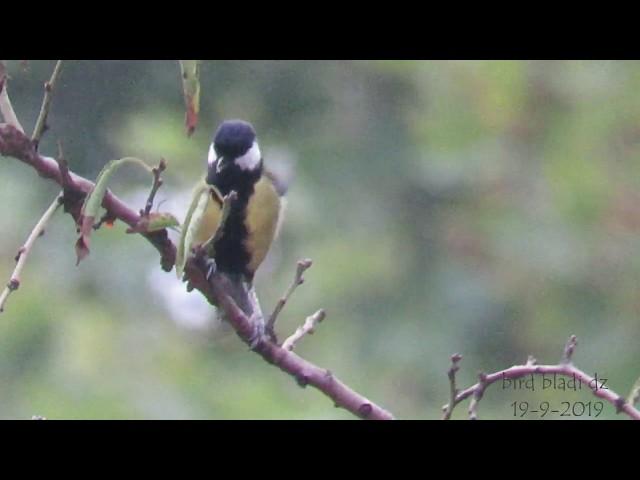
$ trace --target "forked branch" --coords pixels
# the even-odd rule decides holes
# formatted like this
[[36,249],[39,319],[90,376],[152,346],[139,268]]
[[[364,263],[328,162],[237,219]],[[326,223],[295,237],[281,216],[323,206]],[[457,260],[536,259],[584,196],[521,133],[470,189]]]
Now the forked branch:
[[[264,335],[253,349],[267,361],[294,377],[300,387],[310,385],[316,388],[332,399],[336,407],[341,407],[363,419],[393,419],[393,415],[370,400],[354,391],[332,374],[329,370],[323,369],[302,358],[293,352],[283,348]],[[42,176],[52,180],[61,185],[66,184],[67,192],[76,194],[81,199],[94,187],[92,182],[71,172],[62,173],[61,164],[52,158],[41,156],[34,148],[30,139],[11,125],[0,124],[0,155],[13,157],[31,166]],[[225,276],[218,274],[212,274],[208,282],[206,278],[207,272],[191,260],[185,267],[185,273],[190,285],[200,291],[210,303],[216,305],[225,312],[225,316],[242,340],[249,344],[255,329],[254,321],[246,316],[233,300],[230,294],[232,290]],[[140,215],[111,192],[106,192],[102,205],[111,216],[133,227],[139,222]],[[170,271],[175,263],[176,249],[164,230],[142,234],[160,251],[163,269]]]
[[[592,377],[573,365],[572,359],[577,343],[576,335],[572,335],[566,343],[560,363],[553,365],[538,365],[534,358],[530,357],[525,365],[518,365],[490,374],[479,373],[479,382],[464,390],[455,393],[449,403],[443,407],[443,419],[449,419],[456,405],[470,397],[469,418],[476,420],[478,405],[486,388],[497,381],[517,379],[525,376],[534,375],[554,374],[572,378],[590,389],[595,396],[604,400],[613,405],[618,413],[623,413],[633,419],[640,420],[640,412],[634,407],[632,403],[612,390],[600,379]],[[455,386],[455,373],[457,369],[451,368],[449,375],[452,385]],[[457,366],[457,361],[453,363]]]

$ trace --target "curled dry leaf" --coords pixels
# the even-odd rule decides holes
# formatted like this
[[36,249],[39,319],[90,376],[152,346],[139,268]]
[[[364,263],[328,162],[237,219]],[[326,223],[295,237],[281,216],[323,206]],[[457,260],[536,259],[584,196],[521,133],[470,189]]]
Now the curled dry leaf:
[[98,216],[109,181],[118,168],[127,163],[133,163],[139,165],[147,171],[151,173],[152,169],[143,161],[133,157],[125,157],[121,159],[109,161],[99,174],[94,187],[86,198],[82,208],[80,219],[79,236],[75,246],[78,265],[89,253],[90,237],[93,230],[95,220]]
[[79,236],[75,245],[77,260],[76,266],[85,258],[89,255],[90,251],[89,249],[91,232],[92,232],[95,219],[95,217],[82,215],[81,218],[81,223],[79,229]]
[[200,101],[200,84],[199,80],[200,70],[200,60],[180,60],[181,74],[186,111],[185,124],[188,136],[191,136],[197,127]]

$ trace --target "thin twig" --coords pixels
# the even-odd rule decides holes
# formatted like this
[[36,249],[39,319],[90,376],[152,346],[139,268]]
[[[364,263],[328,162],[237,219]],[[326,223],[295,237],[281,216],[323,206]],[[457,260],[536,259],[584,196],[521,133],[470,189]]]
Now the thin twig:
[[0,296],[0,312],[3,312],[5,304],[10,294],[19,288],[20,284],[20,277],[28,256],[36,240],[43,232],[50,219],[61,204],[62,191],[45,212],[35,226],[24,244],[19,250],[16,259],[17,264],[6,287]]
[[161,177],[162,172],[166,169],[166,161],[162,158],[157,167],[152,168],[152,173],[154,178],[152,187],[146,203],[144,211],[140,212],[142,216],[148,216],[153,208],[154,199],[159,189],[162,185],[163,181]]
[[576,335],[571,335],[566,344],[563,353],[560,364],[567,365],[572,363],[572,357],[574,352],[577,345],[577,339]]
[[51,77],[48,82],[45,82],[44,87],[45,92],[40,112],[38,117],[32,134],[31,139],[37,151],[37,149],[42,136],[47,127],[46,123],[50,108],[52,97],[52,93],[54,88],[62,66],[62,60],[58,60],[55,66]]
[[281,347],[286,350],[293,351],[294,348],[298,341],[308,334],[313,334],[315,327],[326,317],[326,313],[322,308],[315,313],[307,318],[302,326],[297,329],[294,333],[284,341]]
[[272,340],[277,342],[274,329],[277,318],[280,313],[297,287],[304,283],[304,279],[303,275],[305,271],[311,267],[313,263],[311,259],[298,260],[294,278],[291,284],[288,288],[283,297],[280,298],[275,307],[266,324],[266,331],[271,336]]
[[459,369],[459,363],[462,359],[462,355],[457,353],[451,356],[451,366],[448,371],[448,376],[450,383],[450,402],[443,407],[443,420],[449,420],[455,406],[455,399],[458,392],[456,385],[456,374]]
[[482,374],[481,380],[474,385],[458,393],[452,402],[453,406],[445,405],[442,409],[453,408],[458,404],[468,398],[473,396],[473,410],[477,416],[477,405],[486,387],[498,381],[505,380],[510,380],[532,375],[558,375],[572,378],[581,384],[588,387],[596,397],[603,399],[613,405],[618,413],[624,413],[633,419],[640,420],[640,412],[631,403],[609,388],[602,379],[592,377],[574,366],[570,361],[578,341],[573,334],[567,342],[561,363],[554,365],[538,365],[534,358],[530,357],[525,365],[518,365],[487,375]]
[[477,388],[474,390],[472,399],[469,406],[468,412],[470,420],[477,420],[477,409],[479,402],[482,398],[485,390],[488,384],[487,381],[487,375],[481,371],[478,375],[479,380]]
[[86,193],[79,191],[79,190],[74,183],[69,170],[68,164],[64,156],[62,143],[59,139],[57,142],[58,148],[58,153],[54,160],[57,162],[60,175],[63,194],[62,203],[65,213],[69,213],[73,218],[76,224],[80,222],[82,206]]
[[62,185],[63,189],[73,189],[74,185],[69,172],[68,164],[64,156],[62,141],[58,139],[57,143],[58,149],[58,154],[55,159],[59,166],[60,172],[62,179]]
[[0,60],[0,113],[6,123],[14,127],[22,133],[24,133],[24,130],[17,117],[13,109],[7,90],[7,77],[4,63]]
[[628,403],[634,406],[640,401],[640,378],[638,378],[634,384],[634,385],[631,390],[627,400]]

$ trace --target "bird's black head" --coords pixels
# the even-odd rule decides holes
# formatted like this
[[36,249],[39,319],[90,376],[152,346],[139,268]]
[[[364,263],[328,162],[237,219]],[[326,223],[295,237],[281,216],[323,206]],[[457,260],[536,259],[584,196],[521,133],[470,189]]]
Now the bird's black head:
[[215,134],[213,143],[215,151],[218,157],[222,157],[228,160],[232,160],[242,156],[248,152],[256,139],[256,134],[254,128],[250,123],[240,120],[229,120],[222,123]]
[[208,157],[209,173],[207,179],[208,183],[231,188],[234,183],[250,181],[259,178],[262,168],[262,158],[254,128],[250,123],[240,120],[229,120],[223,122],[217,130],[210,148]]

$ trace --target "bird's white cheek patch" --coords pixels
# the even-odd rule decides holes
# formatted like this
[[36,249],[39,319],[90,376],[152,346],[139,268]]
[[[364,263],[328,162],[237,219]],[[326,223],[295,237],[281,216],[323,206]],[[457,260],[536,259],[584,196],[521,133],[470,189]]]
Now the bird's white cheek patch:
[[210,147],[208,154],[208,166],[211,167],[215,161],[216,159],[216,155],[213,144],[211,144]]
[[261,158],[261,153],[257,142],[254,142],[251,148],[247,152],[246,154],[242,156],[235,159],[235,163],[243,170],[254,170],[259,166]]

